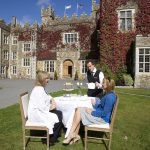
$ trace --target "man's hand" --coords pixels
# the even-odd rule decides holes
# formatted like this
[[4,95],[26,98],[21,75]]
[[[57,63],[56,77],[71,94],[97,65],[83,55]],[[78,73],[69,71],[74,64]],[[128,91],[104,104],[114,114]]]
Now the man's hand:
[[99,83],[97,82],[95,82],[95,85],[98,89],[99,87]]

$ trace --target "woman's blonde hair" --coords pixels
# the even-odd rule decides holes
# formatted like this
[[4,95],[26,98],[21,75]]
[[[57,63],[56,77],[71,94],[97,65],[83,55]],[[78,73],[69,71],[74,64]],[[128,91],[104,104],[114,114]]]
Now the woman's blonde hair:
[[105,78],[107,87],[106,87],[105,91],[107,92],[112,91],[114,91],[115,87],[115,81],[112,79],[108,77],[109,78]]
[[45,84],[45,80],[46,78],[50,78],[50,75],[45,71],[37,71],[36,77],[36,81],[35,85],[38,86],[43,86],[44,88]]

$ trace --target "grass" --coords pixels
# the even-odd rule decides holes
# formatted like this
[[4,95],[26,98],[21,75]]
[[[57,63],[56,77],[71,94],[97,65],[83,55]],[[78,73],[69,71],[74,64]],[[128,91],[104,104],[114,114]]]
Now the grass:
[[[149,150],[150,146],[150,90],[140,89],[123,89],[119,88],[115,90],[120,99],[117,113],[113,132],[112,143],[112,147],[111,145],[112,150]],[[21,120],[20,113],[19,104],[18,104],[11,106],[4,109],[0,109],[0,149],[7,150],[20,150],[23,148],[22,145],[22,137]],[[80,150],[84,149],[82,141],[79,141],[79,143],[72,145],[67,146],[63,146],[61,142],[50,148],[52,150]],[[44,150],[46,149],[46,145],[44,145],[40,142],[35,141],[29,143],[27,149],[34,150]],[[88,145],[89,150],[94,150],[98,149],[105,150],[104,144],[100,144],[90,143]],[[61,90],[60,92],[52,93],[52,96],[59,96],[65,93]],[[63,140],[64,134],[61,135],[63,136],[59,138],[59,142]],[[72,92],[74,93],[78,92],[76,90]],[[86,93],[86,90],[82,91]]]

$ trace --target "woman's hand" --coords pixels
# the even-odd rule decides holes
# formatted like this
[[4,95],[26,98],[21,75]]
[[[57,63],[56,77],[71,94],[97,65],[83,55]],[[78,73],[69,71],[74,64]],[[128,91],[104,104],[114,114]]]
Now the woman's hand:
[[94,106],[96,104],[96,100],[97,99],[93,98],[91,100],[92,105]]
[[85,111],[90,114],[92,113],[90,112],[94,111],[90,108],[86,108]]
[[50,105],[50,110],[56,109],[56,103],[53,98],[52,100],[51,98]]

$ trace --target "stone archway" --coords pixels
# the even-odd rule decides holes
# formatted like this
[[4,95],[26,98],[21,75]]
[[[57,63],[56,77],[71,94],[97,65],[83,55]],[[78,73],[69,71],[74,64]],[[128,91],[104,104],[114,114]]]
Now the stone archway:
[[70,77],[72,78],[73,74],[73,62],[70,60],[65,60],[63,63],[63,78]]

